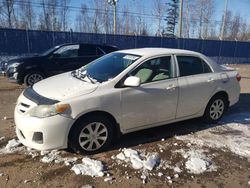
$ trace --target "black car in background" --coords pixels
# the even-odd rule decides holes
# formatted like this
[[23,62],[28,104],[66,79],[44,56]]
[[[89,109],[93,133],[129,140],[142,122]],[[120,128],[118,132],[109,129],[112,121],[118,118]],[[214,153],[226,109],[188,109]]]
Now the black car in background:
[[42,54],[30,57],[26,57],[14,59],[10,60],[6,69],[6,75],[10,80],[14,81],[19,84],[25,84],[28,86],[32,85],[37,82],[47,77],[61,73],[77,69],[102,56],[111,52],[118,50],[118,48],[113,46],[102,45],[94,44],[64,44],[53,47]]

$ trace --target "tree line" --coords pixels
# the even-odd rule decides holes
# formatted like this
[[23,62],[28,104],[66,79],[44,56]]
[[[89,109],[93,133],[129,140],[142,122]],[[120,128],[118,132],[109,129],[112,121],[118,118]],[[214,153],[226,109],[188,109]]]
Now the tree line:
[[[39,0],[35,1],[29,0],[0,0],[0,27],[7,28],[29,29],[51,31],[67,31],[72,30],[77,32],[98,33],[102,33],[113,34],[113,8],[108,2],[108,0],[93,0],[91,6],[83,2],[80,7],[75,7],[71,5],[71,0]],[[221,17],[218,21],[215,18],[216,5],[214,0],[183,0],[182,37],[187,38],[219,39],[230,40],[250,40],[250,25],[240,12],[235,13],[228,9],[225,14],[221,13]],[[179,0],[152,0],[152,7],[147,8],[143,5],[144,1],[135,0],[131,0],[121,6],[118,0],[117,5],[116,20],[117,34],[132,35],[152,35],[166,37],[176,37],[176,33],[178,32],[180,3]],[[224,21],[224,30],[221,29]]]

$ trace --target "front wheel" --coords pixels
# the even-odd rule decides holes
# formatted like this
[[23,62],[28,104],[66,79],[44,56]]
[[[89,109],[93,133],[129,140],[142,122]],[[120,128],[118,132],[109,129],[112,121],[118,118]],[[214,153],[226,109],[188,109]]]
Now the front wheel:
[[207,106],[205,111],[204,118],[207,122],[211,123],[215,123],[219,121],[223,115],[226,110],[228,106],[228,103],[224,96],[214,96],[209,102]]
[[113,135],[112,123],[111,122],[108,118],[100,116],[89,116],[89,117],[81,119],[73,125],[71,132],[70,130],[69,139],[69,147],[75,151],[75,152],[85,154],[93,154],[98,153],[104,150],[110,143],[112,139]]
[[44,76],[41,72],[37,71],[32,71],[27,74],[26,75],[24,78],[24,82],[26,86],[31,86],[37,82],[45,78],[44,77]]

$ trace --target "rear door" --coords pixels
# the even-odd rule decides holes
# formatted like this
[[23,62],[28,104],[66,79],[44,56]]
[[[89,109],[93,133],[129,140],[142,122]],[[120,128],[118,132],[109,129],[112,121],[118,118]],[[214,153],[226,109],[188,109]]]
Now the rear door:
[[176,55],[176,59],[178,63],[179,74],[178,81],[179,91],[179,95],[177,111],[176,118],[180,118],[197,114],[203,109],[204,109],[208,100],[211,96],[215,89],[217,84],[217,80],[216,75],[212,70],[210,66],[202,59],[200,57],[183,55]]

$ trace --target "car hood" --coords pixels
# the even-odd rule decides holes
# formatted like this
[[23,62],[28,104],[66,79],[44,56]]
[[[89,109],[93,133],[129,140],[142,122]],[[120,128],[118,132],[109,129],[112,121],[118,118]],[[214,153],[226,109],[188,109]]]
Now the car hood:
[[44,58],[46,57],[44,56],[34,55],[36,56],[27,56],[14,58],[9,60],[7,63],[10,64],[18,62],[18,63],[29,62],[33,62],[37,60],[41,60],[39,59]]
[[47,98],[53,99],[61,101],[70,98],[82,95],[88,94],[96,90],[99,84],[100,83],[94,84],[93,84],[87,81],[83,81],[76,78],[72,76],[70,72],[60,74],[43,80],[33,85],[33,89],[39,94]]

